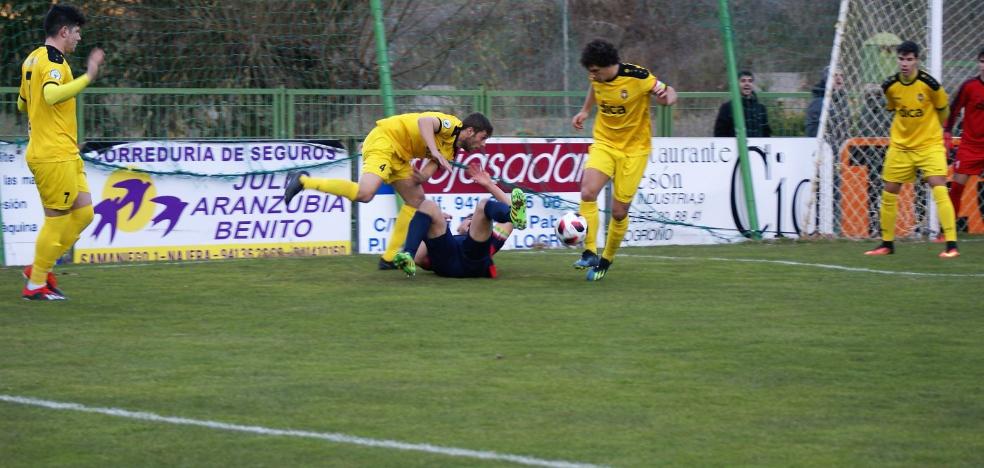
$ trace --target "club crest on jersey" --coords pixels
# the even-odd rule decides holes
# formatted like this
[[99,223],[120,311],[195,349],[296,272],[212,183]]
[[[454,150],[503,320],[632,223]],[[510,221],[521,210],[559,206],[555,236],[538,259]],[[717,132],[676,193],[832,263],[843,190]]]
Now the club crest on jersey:
[[920,93],[918,94],[917,95],[917,100],[921,102],[924,100],[924,95]]
[[61,79],[61,75],[59,71],[57,70],[51,70],[50,74],[51,78],[56,79],[54,80],[59,80]]
[[628,94],[627,90],[623,89],[620,94],[620,95],[622,99],[626,99],[628,98]]
[[445,120],[442,120],[442,126],[445,128],[451,128],[452,124],[450,120],[447,119],[443,119]]

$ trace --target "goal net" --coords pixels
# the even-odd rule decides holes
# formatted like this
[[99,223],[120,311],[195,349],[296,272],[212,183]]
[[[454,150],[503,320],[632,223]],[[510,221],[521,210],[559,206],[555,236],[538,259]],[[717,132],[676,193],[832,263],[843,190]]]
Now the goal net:
[[[921,66],[939,80],[951,96],[963,81],[976,74],[976,54],[984,44],[979,25],[984,23],[984,11],[979,0],[843,0],[825,96],[820,136],[831,150],[820,172],[820,231],[841,237],[861,239],[880,236],[879,208],[882,189],[881,170],[888,144],[892,114],[885,110],[885,101],[880,85],[889,76],[897,71],[895,47],[904,40],[916,41],[923,50]],[[899,238],[934,236],[939,230],[929,186],[920,179],[917,183],[906,185],[900,195],[896,233]],[[980,181],[973,180],[968,182],[958,220],[958,231],[983,233],[981,193],[984,189]]]

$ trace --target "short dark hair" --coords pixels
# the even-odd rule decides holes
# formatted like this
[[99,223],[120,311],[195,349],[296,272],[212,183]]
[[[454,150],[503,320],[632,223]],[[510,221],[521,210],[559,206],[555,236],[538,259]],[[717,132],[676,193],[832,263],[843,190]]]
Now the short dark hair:
[[913,54],[918,59],[920,52],[920,48],[918,44],[912,41],[905,41],[897,46],[896,50],[897,54],[902,55]]
[[604,67],[619,64],[620,60],[617,49],[609,42],[599,39],[595,39],[587,44],[582,51],[580,61],[581,65],[585,68],[592,66]]
[[978,60],[980,60],[983,56],[984,58],[984,48],[981,48],[977,56]]
[[54,4],[49,10],[45,16],[43,26],[47,37],[51,37],[56,36],[62,27],[72,27],[76,26],[80,27],[84,25],[86,20],[81,11],[74,7],[60,4]]
[[754,77],[753,73],[747,70],[743,70],[739,72],[739,79],[742,77],[746,76],[751,77],[754,81]]
[[490,138],[493,133],[493,127],[488,118],[481,113],[472,113],[465,118],[462,122],[462,129],[467,128],[472,128],[477,133],[485,131]]

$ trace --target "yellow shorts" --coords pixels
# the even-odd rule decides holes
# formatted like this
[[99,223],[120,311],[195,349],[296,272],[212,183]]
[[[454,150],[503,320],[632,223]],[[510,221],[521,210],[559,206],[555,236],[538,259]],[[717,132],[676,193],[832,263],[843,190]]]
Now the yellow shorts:
[[90,192],[85,173],[83,160],[80,158],[72,161],[28,163],[29,168],[34,176],[36,185],[44,208],[59,210],[70,210],[80,192]]
[[413,172],[409,163],[398,156],[391,141],[383,132],[376,128],[367,135],[362,147],[363,161],[362,172],[375,174],[388,184],[398,180],[409,179]]
[[629,154],[605,145],[593,144],[589,148],[589,156],[586,168],[595,169],[605,174],[613,180],[613,198],[624,203],[630,203],[636,192],[647,165],[650,151]]
[[902,150],[890,146],[887,152],[882,174],[882,179],[888,182],[905,183],[914,182],[916,178],[916,169],[921,169],[923,177],[936,176],[946,177],[948,172],[944,145],[940,145],[918,150]]

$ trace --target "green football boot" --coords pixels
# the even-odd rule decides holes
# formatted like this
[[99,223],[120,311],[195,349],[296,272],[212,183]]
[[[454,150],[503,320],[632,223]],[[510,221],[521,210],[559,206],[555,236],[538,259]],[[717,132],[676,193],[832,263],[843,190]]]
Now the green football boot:
[[514,228],[520,230],[525,229],[527,225],[526,206],[526,194],[518,187],[512,190],[511,196],[510,219]]
[[398,252],[394,258],[393,262],[397,268],[401,269],[407,276],[411,278],[415,276],[416,266],[414,261],[410,254],[406,252]]

